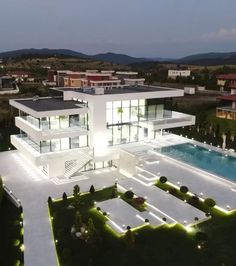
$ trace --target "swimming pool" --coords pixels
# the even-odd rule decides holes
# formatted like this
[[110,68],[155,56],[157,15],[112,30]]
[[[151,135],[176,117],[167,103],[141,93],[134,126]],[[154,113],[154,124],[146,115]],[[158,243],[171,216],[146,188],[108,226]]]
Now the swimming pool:
[[170,157],[177,160],[182,161],[195,167],[208,171],[208,172],[225,178],[231,181],[236,182],[236,158],[229,156],[227,157],[219,152],[213,151],[209,151],[208,149],[198,146],[196,146],[190,143],[186,143],[184,144],[180,144],[172,146],[164,147],[159,150],[161,153]]

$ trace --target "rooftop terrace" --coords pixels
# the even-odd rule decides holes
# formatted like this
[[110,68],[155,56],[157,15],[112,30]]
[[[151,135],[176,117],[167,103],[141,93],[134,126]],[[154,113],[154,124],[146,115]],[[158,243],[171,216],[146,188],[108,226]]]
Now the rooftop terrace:
[[77,104],[79,103],[71,100],[69,101],[63,101],[63,97],[55,97],[51,98],[38,98],[37,100],[31,99],[18,99],[14,101],[25,106],[33,110],[38,112],[47,111],[52,111],[70,109],[77,109],[82,107]]

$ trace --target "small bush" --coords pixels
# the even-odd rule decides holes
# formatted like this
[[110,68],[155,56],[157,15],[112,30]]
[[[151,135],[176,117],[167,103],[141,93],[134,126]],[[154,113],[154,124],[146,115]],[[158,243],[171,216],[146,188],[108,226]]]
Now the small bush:
[[127,230],[130,230],[132,228],[129,226],[127,226]]
[[209,207],[211,208],[215,206],[216,204],[216,203],[213,199],[209,198],[205,199],[204,203]]
[[102,209],[99,207],[97,207],[97,210],[100,211]]
[[129,190],[125,192],[124,195],[127,199],[132,199],[134,197],[134,193],[131,191]]
[[189,200],[188,202],[195,207],[198,207],[200,202],[200,199],[196,196],[192,196]]
[[145,202],[145,198],[141,197],[138,197],[134,199],[134,202],[138,205],[143,205]]
[[149,221],[149,219],[145,219],[145,222],[148,223]]
[[95,192],[95,189],[93,185],[92,184],[89,191],[91,194]]
[[165,176],[161,176],[159,179],[160,182],[162,183],[166,183],[167,182],[167,178]]
[[181,186],[180,189],[181,193],[185,194],[188,193],[189,189],[188,191],[188,187],[184,186]]
[[108,214],[105,212],[103,212],[103,215],[106,216]]
[[170,188],[169,190],[170,194],[175,195],[177,194],[177,189],[175,188]]

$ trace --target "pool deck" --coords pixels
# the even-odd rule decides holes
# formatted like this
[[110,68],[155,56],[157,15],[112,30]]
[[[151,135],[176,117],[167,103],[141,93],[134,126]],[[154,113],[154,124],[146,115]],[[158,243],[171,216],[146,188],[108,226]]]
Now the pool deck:
[[[155,157],[159,161],[159,165],[153,164],[144,164],[143,167],[149,172],[153,174],[159,173],[167,177],[169,181],[178,187],[184,185],[188,187],[190,192],[197,194],[200,197],[204,199],[209,197],[215,200],[219,208],[225,211],[231,211],[236,209],[236,184],[230,181],[217,176],[195,167],[189,165],[166,156],[163,156],[157,152],[152,151],[147,149],[143,149],[142,153],[145,158],[144,161],[148,159],[147,153],[151,158]],[[148,142],[153,149],[173,145],[190,142],[195,143],[193,140],[191,140],[171,134],[164,136],[157,141]],[[127,151],[139,157],[137,150],[131,148]]]

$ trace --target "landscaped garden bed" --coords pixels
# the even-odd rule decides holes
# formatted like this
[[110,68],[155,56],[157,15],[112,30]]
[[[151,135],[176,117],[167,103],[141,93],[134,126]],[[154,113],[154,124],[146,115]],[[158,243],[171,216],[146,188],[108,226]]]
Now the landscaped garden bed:
[[24,257],[23,232],[23,221],[22,219],[23,215],[21,209],[17,208],[4,194],[0,209],[0,265],[5,266],[18,266],[23,265],[24,260],[23,255]]
[[100,191],[92,191],[92,193],[80,194],[78,189],[74,193],[74,197],[67,198],[64,193],[63,200],[53,201],[49,198],[49,206],[56,248],[60,263],[60,265],[97,265],[120,265],[124,266],[137,265],[182,265],[232,265],[236,260],[235,250],[236,246],[235,242],[236,234],[235,226],[236,222],[236,214],[226,215],[218,213],[214,215],[212,219],[194,227],[194,231],[190,234],[180,226],[170,227],[166,225],[160,227],[156,229],[146,226],[133,232],[129,231],[123,236],[119,236],[106,225],[106,217],[98,212],[95,207],[94,202],[104,201],[109,199],[114,198],[114,188],[107,188]]

